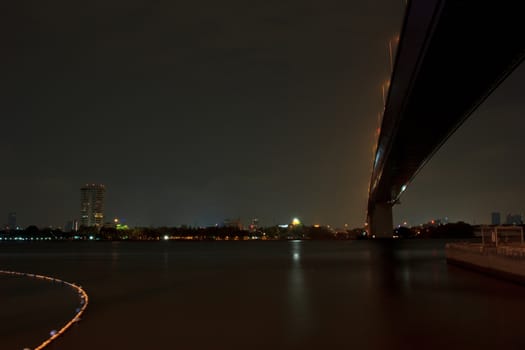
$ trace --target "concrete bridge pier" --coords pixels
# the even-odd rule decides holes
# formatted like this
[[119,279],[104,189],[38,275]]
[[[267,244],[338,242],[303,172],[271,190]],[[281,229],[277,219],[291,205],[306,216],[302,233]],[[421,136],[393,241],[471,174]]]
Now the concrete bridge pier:
[[368,232],[370,236],[374,235],[378,238],[392,238],[393,230],[393,211],[392,204],[388,203],[376,203],[373,209],[369,213],[368,222],[369,232]]

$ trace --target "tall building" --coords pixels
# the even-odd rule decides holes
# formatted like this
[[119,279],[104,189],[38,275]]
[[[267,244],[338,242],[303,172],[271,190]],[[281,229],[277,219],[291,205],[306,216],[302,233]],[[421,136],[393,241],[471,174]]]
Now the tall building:
[[491,224],[494,225],[500,225],[501,223],[501,216],[500,212],[493,212],[491,215]]
[[8,219],[7,217],[8,226],[10,230],[17,230],[17,217],[16,212],[11,212],[9,213],[8,214]]
[[81,204],[80,213],[80,225],[87,227],[101,227],[104,222],[104,208],[105,190],[105,186],[100,184],[87,184],[80,188],[80,200]]

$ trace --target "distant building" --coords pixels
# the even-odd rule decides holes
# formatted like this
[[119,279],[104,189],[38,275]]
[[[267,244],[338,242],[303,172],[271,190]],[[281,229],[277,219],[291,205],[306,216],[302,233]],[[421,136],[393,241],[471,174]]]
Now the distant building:
[[250,225],[249,226],[250,231],[253,232],[257,231],[259,227],[259,219],[257,218],[253,218]]
[[16,212],[10,212],[9,214],[8,212],[7,224],[10,230],[17,230],[17,217]]
[[79,221],[74,219],[67,222],[64,227],[64,232],[74,232],[78,231],[79,225]]
[[491,224],[494,225],[501,225],[501,216],[500,212],[493,212],[491,215]]
[[520,214],[516,214],[514,215],[508,214],[506,220],[506,224],[509,225],[522,225],[523,223],[522,217]]
[[104,222],[104,216],[105,186],[98,184],[87,184],[80,188],[80,225],[87,227],[101,227]]
[[243,226],[240,219],[225,219],[223,222],[223,227],[238,228],[236,229],[243,230]]

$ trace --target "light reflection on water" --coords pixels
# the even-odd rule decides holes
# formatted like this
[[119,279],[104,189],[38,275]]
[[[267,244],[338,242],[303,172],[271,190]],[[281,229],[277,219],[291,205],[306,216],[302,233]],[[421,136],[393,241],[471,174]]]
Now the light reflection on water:
[[[82,323],[54,345],[54,349],[146,349],[153,348],[208,349],[332,349],[336,348],[391,349],[442,349],[447,347],[466,349],[492,349],[504,343],[507,349],[525,349],[523,329],[525,303],[525,288],[445,265],[444,241],[396,241],[388,243],[365,241],[339,242],[184,242],[106,243],[102,242],[0,245],[0,267],[7,269],[47,274],[80,283],[90,295],[90,307]],[[28,321],[26,332],[36,334],[56,327],[49,324],[69,312],[67,305],[57,302],[50,312],[54,315],[39,314],[38,323]],[[9,302],[17,299],[17,290],[38,294],[39,288],[8,288],[4,280],[1,297],[4,314],[14,315],[17,311]],[[12,348],[20,334],[12,328],[0,336],[0,349]],[[32,319],[31,306],[17,320]],[[52,305],[53,300],[46,291],[47,301]]]
[[310,330],[311,326],[311,314],[308,288],[305,284],[304,277],[304,271],[301,265],[301,249],[303,245],[303,241],[295,240],[289,242],[290,248],[290,253],[292,262],[288,272],[289,295],[288,302],[290,314],[289,317],[288,340],[291,344],[297,343],[301,336]]

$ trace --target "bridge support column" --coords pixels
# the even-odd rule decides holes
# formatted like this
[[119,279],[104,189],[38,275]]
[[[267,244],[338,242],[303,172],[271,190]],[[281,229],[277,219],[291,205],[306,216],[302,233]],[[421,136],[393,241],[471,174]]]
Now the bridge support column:
[[392,205],[388,203],[376,203],[369,219],[370,234],[376,237],[381,238],[392,238],[393,226],[393,214]]

